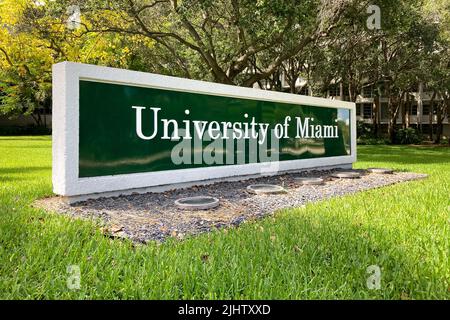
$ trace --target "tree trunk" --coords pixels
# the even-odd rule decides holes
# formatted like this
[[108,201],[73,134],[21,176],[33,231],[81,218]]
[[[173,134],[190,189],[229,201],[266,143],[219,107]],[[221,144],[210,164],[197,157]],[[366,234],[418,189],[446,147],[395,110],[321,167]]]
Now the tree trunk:
[[289,84],[290,86],[290,93],[296,94],[294,93],[296,93],[295,86],[296,80],[292,79],[291,80]]
[[441,92],[440,95],[441,96],[443,100],[437,107],[437,121],[436,136],[435,143],[438,144],[441,142],[441,138],[443,131],[443,121],[445,117],[448,112],[448,108],[450,104],[450,97],[448,92]]
[[442,109],[443,109],[442,105],[437,107],[437,122],[436,133],[436,137],[434,142],[435,144],[439,144],[441,140],[442,130]]
[[423,106],[423,84],[421,81],[419,84],[418,93],[419,97],[417,103],[417,107],[416,120],[417,128],[421,135],[423,132],[422,124]]
[[354,103],[353,95],[354,97],[354,90],[353,86],[351,82],[349,82],[348,87],[349,101],[353,101]]
[[378,95],[377,94],[374,98],[374,102],[373,125],[375,139],[379,137],[379,123],[378,118],[379,120],[380,106],[380,99]]
[[[391,85],[389,82],[386,87],[386,92],[388,99],[389,120],[388,121],[388,134],[390,142],[393,143],[395,142],[395,134],[396,116],[394,107],[394,98],[391,93]],[[399,102],[395,100],[396,104]]]
[[393,143],[395,142],[395,130],[396,120],[394,114],[394,108],[393,101],[392,97],[389,97],[388,105],[389,113],[388,130],[388,134],[390,142]]
[[433,141],[433,118],[434,102],[436,95],[436,91],[433,91],[433,94],[430,101],[429,110],[429,140],[432,141]]
[[405,128],[408,128],[410,124],[410,116],[412,112],[412,103],[409,103],[409,104],[405,106],[406,111],[405,118]]
[[36,115],[32,113],[31,114],[32,117],[35,122],[36,126],[42,126],[42,120],[39,110],[37,110],[37,115]]
[[402,113],[402,127],[404,128],[408,128],[410,124],[410,115],[412,111],[412,100],[410,95],[408,94],[406,94],[406,100],[403,104],[402,102],[402,109],[401,107]]

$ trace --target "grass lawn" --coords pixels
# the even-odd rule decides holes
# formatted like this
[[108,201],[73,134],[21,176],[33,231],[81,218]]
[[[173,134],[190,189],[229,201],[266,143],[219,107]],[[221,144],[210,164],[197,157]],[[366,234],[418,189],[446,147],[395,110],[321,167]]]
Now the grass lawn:
[[[110,240],[100,233],[93,222],[81,221],[31,208],[30,203],[37,198],[51,195],[51,139],[47,137],[0,137],[0,298],[55,299],[130,299],[227,298],[278,299],[450,299],[449,241],[450,237],[450,148],[436,147],[359,146],[357,168],[377,166],[430,174],[428,179],[396,185],[309,205],[305,208],[280,211],[273,217],[245,224],[238,228],[218,231],[181,241],[172,240],[164,244],[134,245],[128,241]],[[369,290],[366,285],[366,267],[377,264],[381,269],[381,290]],[[79,265],[81,270],[81,289],[69,290],[66,285],[68,265]]]

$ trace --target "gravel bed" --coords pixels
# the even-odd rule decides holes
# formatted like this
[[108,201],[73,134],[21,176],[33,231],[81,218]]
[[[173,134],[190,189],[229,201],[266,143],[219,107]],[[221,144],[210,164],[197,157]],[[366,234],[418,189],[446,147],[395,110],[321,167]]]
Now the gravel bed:
[[[209,185],[197,186],[185,189],[178,189],[160,193],[137,194],[108,198],[102,198],[80,202],[70,205],[62,201],[61,197],[55,197],[38,200],[35,205],[41,208],[69,215],[76,218],[95,219],[99,222],[105,234],[115,238],[128,238],[136,242],[145,243],[152,240],[163,241],[169,237],[175,237],[181,239],[189,235],[194,235],[220,228],[237,226],[246,221],[258,219],[271,214],[275,211],[283,208],[302,207],[307,203],[344,195],[405,181],[426,178],[424,174],[397,172],[390,174],[376,174],[358,170],[363,175],[358,179],[337,179],[329,176],[337,170],[311,171],[294,173],[230,182],[221,182]],[[200,195],[216,197],[220,200],[220,205],[214,209],[194,211],[179,209],[174,205],[174,201],[180,198]],[[288,192],[274,195],[258,195],[247,192],[246,187],[251,184],[273,184],[283,186]],[[327,182],[323,185],[301,185],[294,177],[323,177]]]

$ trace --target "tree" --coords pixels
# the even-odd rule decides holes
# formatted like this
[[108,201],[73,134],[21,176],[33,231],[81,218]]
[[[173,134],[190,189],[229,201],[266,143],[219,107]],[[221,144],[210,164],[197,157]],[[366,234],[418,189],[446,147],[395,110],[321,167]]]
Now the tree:
[[[439,0],[437,1],[427,1],[425,6],[424,15],[430,21],[437,27],[438,33],[433,45],[433,49],[428,58],[424,61],[423,68],[427,81],[427,85],[433,92],[433,96],[430,113],[430,119],[434,108],[436,108],[436,132],[434,142],[438,144],[441,140],[443,124],[443,120],[447,117],[450,109],[450,0]],[[430,138],[433,139],[432,126],[430,126]]]
[[[284,62],[302,52],[308,45],[319,39],[327,37],[337,24],[345,10],[352,4],[353,0],[337,0],[329,1],[307,0],[300,1],[286,0],[263,0],[256,2],[248,0],[187,0],[183,1],[169,0],[136,1],[132,0],[121,0],[110,4],[106,1],[88,0],[80,2],[83,12],[88,11],[89,22],[84,26],[87,33],[92,32],[139,35],[154,40],[160,48],[164,48],[174,61],[179,61],[180,68],[193,77],[203,79],[208,79],[205,73],[210,74],[210,80],[222,83],[251,86],[261,80],[268,79],[279,70]],[[99,11],[104,12],[113,12],[118,17],[112,21],[102,19],[102,15],[94,14]]]
[[[84,35],[80,30],[72,30],[67,27],[68,11],[61,7],[59,11],[49,9],[58,5],[54,1],[38,2],[27,0],[3,0],[0,4],[1,15],[0,26],[0,90],[2,94],[0,98],[0,113],[13,117],[20,115],[28,115],[34,118],[36,124],[40,126],[45,124],[42,114],[49,111],[51,107],[51,64],[66,60],[99,64],[121,67],[127,67],[132,57],[133,48],[128,45],[132,43],[136,43],[137,39],[130,41],[114,34],[103,37],[93,34]],[[58,12],[58,14],[50,14],[50,12]]]
[[32,115],[38,125],[43,124],[40,112],[36,113],[35,110],[41,109],[47,107],[50,103],[49,92],[51,88],[51,84],[49,70],[49,65],[51,58],[50,50],[38,39],[18,27],[24,3],[23,1],[14,5],[11,1],[2,1],[0,9],[2,13],[1,20],[2,27],[0,30],[0,88],[2,92],[0,98],[1,105],[0,112],[12,116],[16,116],[21,114]]
[[[331,36],[316,47],[322,51],[313,55],[314,60],[310,64],[317,67],[313,69],[315,84],[322,92],[334,83],[341,85],[341,94],[349,100],[355,102],[362,90],[363,85],[374,86],[374,111],[372,117],[375,135],[378,135],[378,120],[380,109],[380,97],[385,95],[388,99],[388,116],[389,120],[388,129],[391,142],[395,137],[396,121],[401,111],[403,112],[409,98],[409,93],[418,82],[427,72],[421,68],[423,62],[429,60],[428,56],[433,50],[433,46],[437,33],[436,26],[426,18],[421,10],[423,1],[391,1],[382,0],[374,2],[363,2],[348,9]],[[367,15],[366,11],[368,4],[377,4],[381,9],[381,28],[373,30],[366,28]]]

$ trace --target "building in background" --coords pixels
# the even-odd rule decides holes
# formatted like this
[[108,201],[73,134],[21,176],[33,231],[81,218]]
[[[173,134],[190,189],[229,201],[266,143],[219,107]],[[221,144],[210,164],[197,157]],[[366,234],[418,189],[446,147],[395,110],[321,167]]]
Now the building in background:
[[[433,93],[425,91],[422,83],[417,84],[417,91],[412,91],[405,95],[405,100],[407,99],[398,112],[396,119],[397,126],[402,127],[412,127],[420,130],[425,136],[437,133],[438,119],[437,105],[444,100],[440,97],[433,97]],[[379,99],[379,111],[375,113],[376,103],[376,93],[373,85],[364,85],[356,98],[356,112],[357,120],[369,124],[378,123],[382,133],[387,133],[389,118],[388,98],[381,96]],[[347,91],[341,83],[335,83],[330,86],[326,94],[326,98],[346,101],[350,101]],[[295,84],[298,94],[305,95],[314,95],[306,80],[298,78]],[[445,114],[442,123],[442,135],[448,139],[450,136],[450,127],[448,114]],[[291,89],[284,75],[285,74],[281,74],[279,83],[283,92],[290,92]],[[265,81],[259,84],[255,84],[253,88],[271,89],[269,82]]]
[[[418,90],[409,92],[408,95],[410,99],[408,103],[404,103],[402,108],[398,113],[396,120],[397,126],[419,128],[424,135],[436,134],[438,122],[437,104],[443,102],[440,97],[433,97],[433,93],[425,91],[422,84],[418,84]],[[372,124],[376,121],[379,125],[380,131],[386,134],[389,120],[388,97],[379,97],[379,111],[375,113],[376,100],[374,87],[366,84],[356,98],[356,112],[357,120],[368,124]],[[4,115],[0,115],[0,128],[7,133],[11,131],[12,135],[19,128],[31,127],[36,126],[36,117],[40,117],[41,126],[51,129],[51,108],[45,109],[36,109],[33,115],[21,115],[15,118],[10,118]],[[326,98],[346,101],[350,101],[347,91],[341,83],[335,83],[330,86],[326,94]],[[295,83],[296,92],[301,95],[314,95],[307,81],[299,77]],[[281,73],[277,81],[279,89],[284,92],[290,92],[291,89],[283,73]],[[447,113],[442,122],[442,133],[443,137],[450,138],[450,130],[449,117]],[[254,85],[254,88],[270,90],[273,83],[266,80],[262,80]]]

